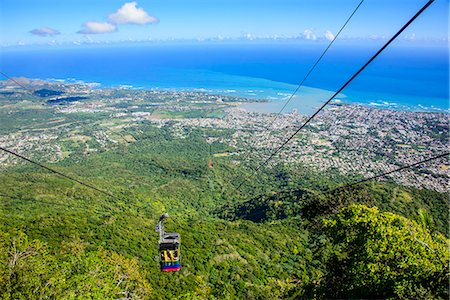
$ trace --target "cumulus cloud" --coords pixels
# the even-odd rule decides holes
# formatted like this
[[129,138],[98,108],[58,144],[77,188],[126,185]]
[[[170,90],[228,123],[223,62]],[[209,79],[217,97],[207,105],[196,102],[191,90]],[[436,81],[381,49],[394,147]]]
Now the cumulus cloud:
[[34,35],[43,36],[41,37],[54,36],[59,34],[61,33],[57,30],[48,27],[44,27],[40,28],[34,29],[28,32]]
[[116,13],[110,14],[108,18],[111,23],[118,24],[137,24],[142,25],[151,23],[155,23],[159,21],[158,19],[154,17],[149,15],[145,10],[141,8],[137,8],[137,2],[128,2],[123,5]]
[[303,33],[303,37],[308,40],[316,40],[317,38],[313,30],[309,29],[305,29]]
[[90,22],[85,22],[82,27],[85,27],[76,33],[83,34],[96,34],[109,33],[117,31],[117,29],[116,25],[106,22],[100,22],[88,21]]
[[334,40],[335,36],[331,31],[327,30],[324,35],[326,39],[328,39],[330,41]]

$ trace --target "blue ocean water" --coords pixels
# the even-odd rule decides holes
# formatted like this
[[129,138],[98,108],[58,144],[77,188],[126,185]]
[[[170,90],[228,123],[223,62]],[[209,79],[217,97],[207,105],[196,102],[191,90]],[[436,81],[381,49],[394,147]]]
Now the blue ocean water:
[[[272,100],[269,105],[251,107],[257,110],[276,111],[295,89],[327,44],[298,41],[282,42],[256,41],[235,43],[155,43],[107,46],[88,46],[73,48],[30,48],[2,49],[0,53],[0,70],[11,76],[20,76],[43,79],[58,79],[98,83],[104,86],[130,86],[134,88],[150,88],[205,91],[211,93]],[[404,110],[439,111],[449,111],[449,80],[448,47],[442,45],[423,47],[396,44],[386,50],[344,90],[339,99],[345,102]],[[294,108],[306,113],[324,102],[336,90],[382,45],[375,41],[370,43],[336,44],[328,53],[287,108],[286,112]]]

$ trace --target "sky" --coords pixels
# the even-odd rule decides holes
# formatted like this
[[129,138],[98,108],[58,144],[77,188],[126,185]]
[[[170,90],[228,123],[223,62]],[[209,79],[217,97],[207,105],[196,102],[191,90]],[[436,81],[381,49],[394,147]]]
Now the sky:
[[[54,0],[0,0],[0,47],[39,45],[53,46],[62,44],[76,46],[80,44],[190,39],[202,40],[211,38],[222,39],[251,39],[280,37],[287,38],[300,38],[313,41],[318,41],[332,38],[361,0],[139,0],[135,1],[117,0],[78,0],[74,1]],[[376,39],[389,37],[425,4],[427,0],[365,0],[341,36],[345,39],[354,40]],[[449,0],[436,0],[428,10],[403,33],[402,39],[418,44],[439,43],[448,46],[449,34]]]

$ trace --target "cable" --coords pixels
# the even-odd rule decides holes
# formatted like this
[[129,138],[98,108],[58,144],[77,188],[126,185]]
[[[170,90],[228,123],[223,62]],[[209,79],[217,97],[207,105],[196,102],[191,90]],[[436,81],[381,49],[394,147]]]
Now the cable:
[[390,40],[369,59],[347,82],[333,95],[312,115],[308,118],[306,122],[295,131],[284,143],[265,160],[257,170],[258,172],[261,167],[267,164],[288,142],[294,138],[296,134],[306,126],[317,114],[321,112],[326,105],[327,105],[346,87],[382,52],[383,51],[417,18],[434,0],[431,0],[397,32]]
[[[407,23],[403,25],[401,29],[388,40],[367,62],[349,79],[343,84],[339,90],[332,95],[322,106],[301,125],[296,131],[273,152],[269,156],[266,160],[261,163],[258,167],[251,175],[246,178],[247,179],[255,174],[261,170],[277,153],[283,149],[285,145],[291,141],[298,133],[300,131],[314,118],[340,93],[376,58],[380,54],[408,27],[411,23],[427,9],[435,0],[429,0]],[[235,190],[239,190],[244,183],[243,180],[240,185]]]
[[103,194],[104,194],[113,198],[119,199],[121,199],[117,197],[110,193],[100,189],[94,186],[72,177],[64,174],[58,171],[51,168],[45,166],[37,162],[27,158],[17,153],[7,149],[0,147],[0,150],[2,150],[21,159],[22,159],[49,171],[58,175],[65,178],[80,184],[91,189]]
[[339,187],[327,191],[325,192],[330,193],[340,189],[348,188],[362,183],[376,179],[381,177],[385,177],[387,175],[407,169],[411,168],[424,163],[437,159],[450,155],[450,152],[447,152],[421,161],[401,167],[390,171],[386,172],[367,178],[351,183],[347,184],[343,186]]
[[337,33],[320,56],[309,70],[305,77],[303,79],[289,98],[285,103],[281,109],[277,114],[270,124],[273,124],[283,111],[306,81],[310,75],[314,70],[319,63],[337,38],[352,18],[364,1],[365,0],[361,0],[359,4],[356,7]]
[[[272,124],[276,121],[287,106],[298,92],[308,78],[333,44],[343,30],[352,18],[362,4],[366,0],[361,0],[360,2],[353,11],[342,26],[334,37],[309,70],[305,76],[285,103],[278,113],[274,117],[271,122],[267,123],[269,124],[265,131],[269,130]],[[249,158],[250,154],[249,154],[244,157],[243,161],[245,161]]]
[[0,71],[1,76],[2,75],[9,80],[13,81],[16,84],[32,94],[34,94],[34,91],[23,85],[13,78],[4,73],[5,72]]
[[[442,158],[450,155],[450,151],[442,154],[425,159],[399,168],[370,177],[351,183],[332,189],[323,192],[324,194],[331,193],[341,189],[346,189],[362,183],[366,182],[392,174],[403,170],[412,168],[421,164]],[[247,219],[250,217],[254,217],[266,215],[268,213],[265,211],[260,211],[247,214],[245,217]],[[294,192],[299,191],[296,189],[292,189],[290,190],[284,190],[275,194]],[[254,201],[250,200],[244,203]]]
[[[92,185],[82,182],[82,181],[45,166],[39,163],[25,157],[17,153],[7,149],[0,147],[0,149],[12,155],[36,165],[60,176],[80,184],[84,186],[111,197],[117,199],[121,199],[111,194]],[[5,72],[0,71],[1,75],[10,80],[30,93],[34,95],[34,91],[23,85],[13,78],[4,73]],[[3,194],[0,194],[0,196],[7,197],[13,199],[19,199],[19,198]],[[34,200],[35,202],[39,202],[46,203],[45,201]],[[32,199],[25,199],[30,201]],[[78,122],[82,124],[82,121]],[[59,203],[54,205],[60,205]]]

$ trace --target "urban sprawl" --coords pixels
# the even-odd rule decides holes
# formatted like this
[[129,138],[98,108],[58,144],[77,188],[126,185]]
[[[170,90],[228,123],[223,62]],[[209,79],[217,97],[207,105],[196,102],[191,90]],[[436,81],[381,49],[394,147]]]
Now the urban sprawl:
[[[252,112],[241,108],[241,104],[255,101],[236,97],[213,95],[201,92],[188,92],[153,90],[101,89],[86,84],[71,84],[20,79],[35,90],[41,91],[45,95],[33,94],[19,89],[14,82],[4,81],[0,84],[1,114],[3,128],[0,132],[0,145],[43,162],[57,162],[77,151],[86,155],[107,149],[113,145],[123,143],[132,143],[136,140],[129,130],[138,130],[142,124],[152,124],[156,126],[170,126],[172,133],[178,138],[188,138],[188,133],[195,128],[217,129],[224,134],[206,137],[209,142],[218,141],[230,146],[233,151],[214,154],[228,157],[239,164],[256,163],[262,162],[273,152],[305,122],[307,117],[294,112],[280,114]],[[334,172],[353,178],[363,178],[390,171],[448,151],[449,118],[447,113],[407,112],[370,108],[364,106],[333,103],[316,117],[273,157],[270,164],[301,164],[326,176]],[[449,173],[448,158],[444,158],[417,167],[392,174],[385,178],[403,185],[449,192]],[[20,163],[16,158],[2,152],[0,156],[0,167],[4,168]],[[50,96],[44,93],[55,90],[62,91],[61,95]]]

